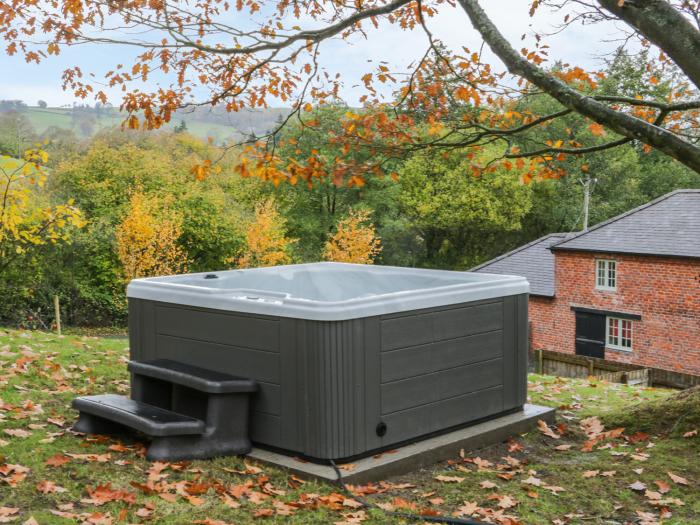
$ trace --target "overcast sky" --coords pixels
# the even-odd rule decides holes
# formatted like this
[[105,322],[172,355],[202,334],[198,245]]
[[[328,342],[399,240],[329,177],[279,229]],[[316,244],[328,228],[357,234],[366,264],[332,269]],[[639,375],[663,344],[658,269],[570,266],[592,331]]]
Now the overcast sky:
[[[83,71],[96,73],[98,78],[118,63],[129,63],[134,54],[134,48],[83,45],[64,50],[59,57],[53,57],[38,65],[26,64],[21,56],[10,57],[0,52],[0,69],[3,73],[0,82],[0,99],[21,99],[33,106],[41,99],[53,107],[76,102],[72,94],[61,90],[61,72],[67,67],[79,65]],[[384,22],[378,30],[368,30],[368,39],[354,38],[352,42],[332,41],[325,43],[322,49],[321,63],[332,73],[340,72],[346,85],[341,95],[349,104],[357,104],[358,97],[366,91],[358,86],[362,74],[374,69],[368,62],[388,61],[394,68],[404,68],[424,52],[427,44],[423,31],[408,32]],[[601,63],[601,56],[615,48],[614,37],[619,35],[612,25],[574,26],[558,35],[546,38],[551,48],[549,58],[596,69]],[[496,24],[517,49],[524,45],[532,49],[532,33],[546,32],[562,21],[564,14],[541,9],[533,20],[527,15],[532,0],[483,0],[483,4]],[[453,49],[460,49],[463,45],[476,52],[482,42],[461,9],[443,6],[438,16],[428,20],[428,24],[435,36]],[[111,102],[118,106],[120,99],[118,90],[107,91]],[[486,60],[496,64],[493,55],[486,55]],[[524,44],[521,40],[523,33],[529,35]]]

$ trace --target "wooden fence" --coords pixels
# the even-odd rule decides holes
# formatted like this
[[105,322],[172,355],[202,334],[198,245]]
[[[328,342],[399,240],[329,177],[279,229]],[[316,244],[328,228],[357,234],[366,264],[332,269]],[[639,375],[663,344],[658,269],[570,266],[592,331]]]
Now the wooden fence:
[[597,358],[570,354],[566,354],[544,350],[535,350],[534,360],[534,371],[542,374],[576,378],[586,378],[592,376],[606,381],[645,386],[650,385],[649,369],[629,364],[612,362]]
[[630,364],[607,361],[603,359],[549,351],[545,350],[536,350],[531,357],[531,368],[538,373],[563,377],[584,378],[591,376],[612,382],[643,386],[659,386],[683,389],[700,385],[700,377],[682,373],[654,368],[648,368]]

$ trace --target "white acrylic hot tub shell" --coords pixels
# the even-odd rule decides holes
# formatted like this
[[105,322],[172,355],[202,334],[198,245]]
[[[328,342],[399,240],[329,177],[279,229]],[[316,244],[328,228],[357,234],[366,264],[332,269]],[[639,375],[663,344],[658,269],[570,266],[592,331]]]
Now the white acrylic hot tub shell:
[[[198,307],[303,319],[327,321],[345,320],[528,293],[529,285],[524,277],[464,272],[325,262],[316,263],[145,278],[131,281],[127,289],[127,297]],[[212,274],[218,278],[207,279]]]

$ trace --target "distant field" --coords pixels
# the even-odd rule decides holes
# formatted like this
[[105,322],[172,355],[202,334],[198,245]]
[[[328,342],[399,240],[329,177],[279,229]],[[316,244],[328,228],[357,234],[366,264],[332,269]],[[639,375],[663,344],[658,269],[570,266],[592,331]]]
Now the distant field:
[[[105,129],[119,127],[124,119],[124,115],[119,113],[117,109],[104,109],[100,113],[94,112],[85,115],[85,120],[89,120],[91,124],[81,126],[81,121],[72,117],[73,110],[69,108],[49,108],[29,107],[22,112],[29,120],[38,133],[42,133],[51,127],[71,130],[80,137],[84,138]],[[210,137],[216,142],[240,138],[246,135],[249,131],[241,131],[234,125],[228,125],[217,122],[210,122],[200,115],[186,114],[176,116],[171,123],[164,127],[170,130],[184,120],[188,131],[194,135],[204,139]],[[250,115],[232,115],[231,120],[240,120],[245,130],[261,126],[269,126],[269,122],[280,113],[287,110],[273,109]],[[260,128],[255,131],[261,133]]]

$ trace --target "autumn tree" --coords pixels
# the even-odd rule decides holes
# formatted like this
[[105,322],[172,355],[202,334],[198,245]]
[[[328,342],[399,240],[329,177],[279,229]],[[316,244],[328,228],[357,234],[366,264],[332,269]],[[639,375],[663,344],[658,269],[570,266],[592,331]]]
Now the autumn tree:
[[123,274],[126,281],[137,278],[182,273],[187,270],[188,260],[186,253],[178,243],[182,228],[182,222],[180,218],[163,210],[158,210],[158,200],[145,196],[142,192],[136,191],[131,196],[129,211],[115,231],[117,254],[122,265]]
[[503,168],[476,176],[470,171],[471,162],[488,163],[488,149],[480,159],[469,159],[455,153],[433,157],[422,151],[410,157],[400,170],[398,199],[402,212],[422,238],[426,262],[431,266],[451,267],[457,269],[467,269],[487,256],[494,256],[499,253],[490,253],[490,249],[502,250],[502,243],[491,243],[491,237],[503,238],[510,232],[519,230],[526,215],[532,207],[531,193],[541,180],[534,184],[522,184],[519,179],[527,175],[527,169],[509,171]]
[[49,175],[43,165],[48,159],[47,155],[42,149],[32,149],[25,152],[23,160],[0,155],[0,274],[19,257],[39,246],[69,242],[75,229],[83,227],[85,223],[81,212],[71,200],[61,204],[51,204],[42,192]]
[[254,218],[247,227],[246,236],[246,248],[244,253],[237,261],[237,265],[242,268],[270,266],[289,264],[292,260],[291,248],[297,240],[286,238],[286,222],[280,214],[274,199],[268,198],[259,203],[255,210]]
[[[481,6],[485,0],[382,0],[346,4],[321,0],[313,3],[264,0],[231,3],[207,0],[188,5],[168,0],[119,2],[57,0],[49,3],[26,0],[13,0],[0,5],[0,34],[10,55],[21,54],[27,62],[39,62],[77,44],[133,46],[142,50],[131,64],[116,64],[98,84],[78,65],[63,72],[64,87],[79,97],[108,101],[101,84],[123,89],[122,109],[127,112],[126,126],[156,129],[170,121],[176,110],[191,104],[220,105],[231,111],[274,104],[292,104],[292,110],[262,143],[252,148],[241,172],[267,178],[289,180],[314,180],[315,163],[290,163],[277,155],[276,140],[278,129],[294,118],[313,128],[312,106],[336,99],[343,80],[323,68],[318,59],[326,41],[370,34],[383,22],[423,34],[427,52],[416,57],[411,71],[381,63],[358,78],[366,86],[365,110],[344,117],[344,136],[336,138],[346,153],[366,149],[376,161],[353,170],[341,155],[323,170],[342,180],[382,171],[385,160],[421,149],[436,150],[474,148],[493,143],[500,145],[502,165],[520,159],[533,172],[562,173],[561,160],[635,141],[655,149],[700,172],[700,148],[697,144],[700,76],[700,4],[686,0],[532,0],[532,16],[543,6],[555,7],[562,16],[560,32],[575,24],[593,25],[613,20],[622,41],[653,50],[661,66],[678,70],[679,76],[669,97],[599,93],[599,71],[586,71],[576,64],[557,69],[548,64],[547,35],[539,35],[523,44],[509,41]],[[487,63],[479,50],[447,51],[430,22],[438,12],[455,7],[462,10],[479,36],[517,81],[507,80],[498,66]],[[588,119],[590,130],[605,141],[592,143],[572,134],[550,135],[544,142],[516,148],[513,139],[531,128],[542,128],[573,112]],[[512,110],[517,101],[534,93],[548,96],[560,106],[552,113],[542,114]],[[394,100],[381,99],[378,84],[392,85],[399,96]],[[432,135],[415,134],[416,114],[428,121]],[[212,167],[201,163],[198,176]],[[456,103],[465,109],[460,112],[449,111]]]
[[372,264],[382,250],[381,243],[374,226],[371,221],[370,212],[366,210],[352,210],[349,215],[338,222],[335,233],[329,237],[324,249],[323,258],[328,261],[363,264]]

